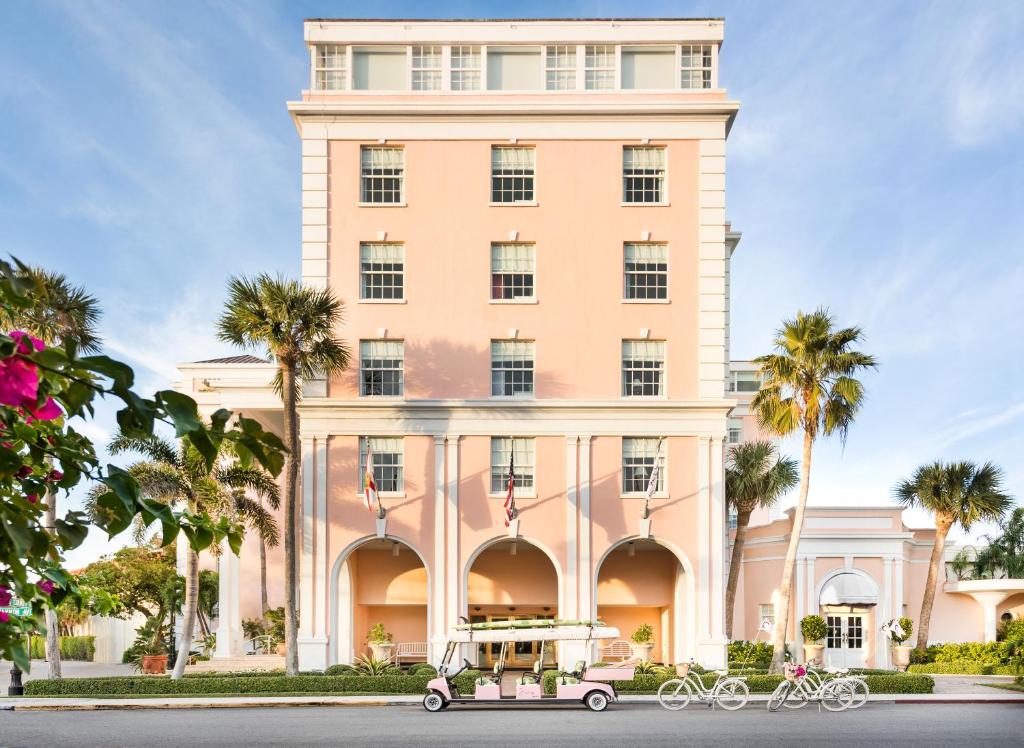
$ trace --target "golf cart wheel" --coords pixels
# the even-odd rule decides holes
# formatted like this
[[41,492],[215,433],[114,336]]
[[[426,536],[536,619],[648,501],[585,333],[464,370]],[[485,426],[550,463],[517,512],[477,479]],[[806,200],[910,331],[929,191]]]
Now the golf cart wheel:
[[610,700],[605,693],[598,691],[592,691],[585,697],[584,702],[591,711],[598,712],[604,711],[607,707]]
[[423,706],[426,711],[433,713],[439,712],[447,706],[447,702],[440,693],[433,691],[426,695],[423,701]]

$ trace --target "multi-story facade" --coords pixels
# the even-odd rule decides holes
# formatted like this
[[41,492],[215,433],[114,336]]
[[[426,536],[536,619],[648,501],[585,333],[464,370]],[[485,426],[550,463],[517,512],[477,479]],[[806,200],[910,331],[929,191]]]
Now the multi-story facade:
[[[498,620],[518,617],[601,618],[628,636],[642,623],[654,628],[655,660],[725,665],[724,586],[729,541],[722,472],[727,441],[749,437],[740,406],[750,375],[727,374],[729,261],[739,239],[726,220],[726,140],[738,109],[719,82],[722,20],[603,20],[423,21],[310,20],[304,26],[310,57],[309,88],[288,106],[302,145],[302,282],[331,289],[347,303],[340,335],[353,351],[349,372],[328,381],[306,381],[301,407],[300,667],[313,670],[362,654],[370,625],[381,622],[397,641],[439,660],[446,630],[461,619]],[[268,385],[274,367],[257,359],[237,358],[182,366],[182,384],[206,408],[234,406],[278,429],[281,409]],[[222,556],[218,655],[241,649],[241,618],[258,615],[258,561],[255,544],[247,539],[241,558]],[[364,508],[361,479],[369,450],[385,516]],[[516,518],[506,529],[504,503],[510,462],[514,462]],[[271,551],[272,602],[279,600],[281,557]],[[537,653],[521,646],[511,664],[531,664]],[[463,654],[485,666],[494,652],[477,648]],[[657,488],[647,503],[646,488],[657,463]],[[583,653],[565,650],[558,657],[571,663]],[[747,585],[743,600],[764,600]]]

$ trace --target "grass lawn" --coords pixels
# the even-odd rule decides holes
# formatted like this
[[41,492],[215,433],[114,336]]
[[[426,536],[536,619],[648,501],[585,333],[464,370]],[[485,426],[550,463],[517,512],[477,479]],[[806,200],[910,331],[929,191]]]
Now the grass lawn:
[[1024,692],[1024,685],[1012,683],[981,683],[980,685],[986,686],[992,688],[996,688],[1018,692]]

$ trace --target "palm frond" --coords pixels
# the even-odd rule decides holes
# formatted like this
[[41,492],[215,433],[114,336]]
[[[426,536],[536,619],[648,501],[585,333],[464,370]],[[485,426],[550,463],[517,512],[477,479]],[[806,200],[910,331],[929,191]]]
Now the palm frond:
[[262,504],[240,492],[236,492],[233,496],[234,502],[234,511],[239,520],[258,533],[265,544],[272,547],[277,545],[279,541],[279,530],[277,522],[273,515],[264,508]]
[[256,467],[244,467],[237,463],[215,467],[214,475],[219,482],[231,488],[249,490],[265,502],[273,509],[278,509],[280,504],[280,491],[278,483],[268,472]]

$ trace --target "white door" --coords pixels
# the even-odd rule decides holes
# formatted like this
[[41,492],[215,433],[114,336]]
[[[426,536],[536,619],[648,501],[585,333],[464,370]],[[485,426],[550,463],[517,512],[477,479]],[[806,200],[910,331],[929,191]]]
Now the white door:
[[826,621],[828,628],[826,639],[825,660],[827,666],[848,668],[864,666],[864,631],[865,617],[861,614],[834,613],[826,616]]

